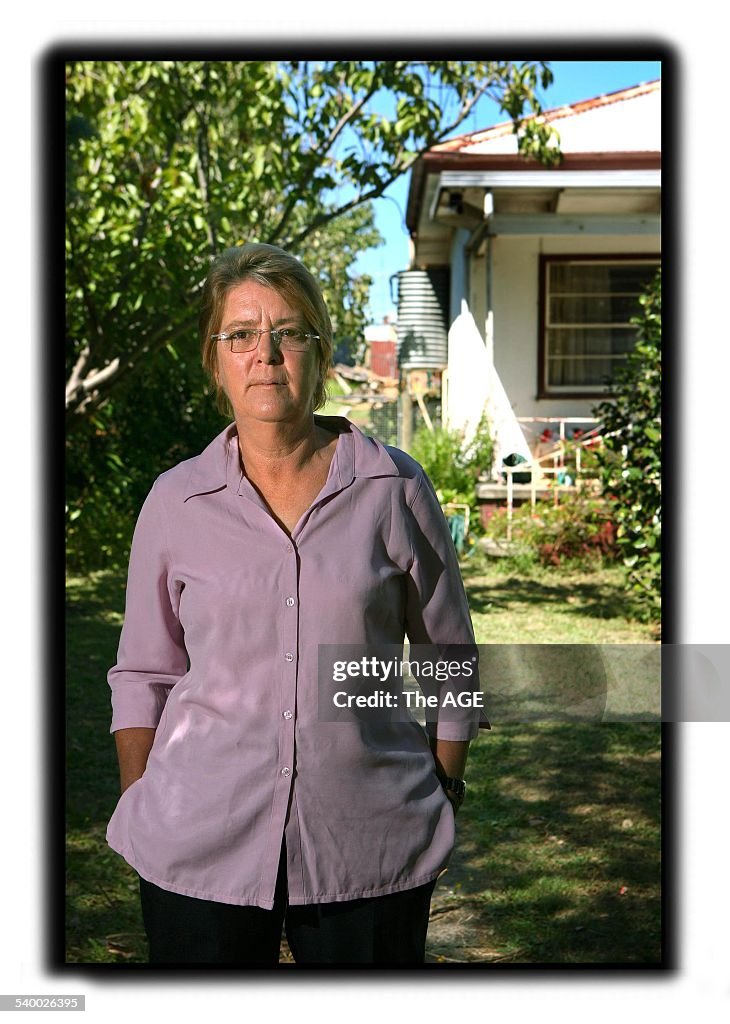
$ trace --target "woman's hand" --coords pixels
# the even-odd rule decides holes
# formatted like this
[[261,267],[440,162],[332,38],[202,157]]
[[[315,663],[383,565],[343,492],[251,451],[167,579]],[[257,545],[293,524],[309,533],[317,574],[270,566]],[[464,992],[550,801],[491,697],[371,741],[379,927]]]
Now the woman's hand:
[[[470,743],[466,741],[452,741],[430,737],[430,745],[436,767],[436,773],[440,779],[449,778],[463,779],[464,772]],[[445,794],[451,803],[456,815],[463,801],[464,797],[444,787]]]

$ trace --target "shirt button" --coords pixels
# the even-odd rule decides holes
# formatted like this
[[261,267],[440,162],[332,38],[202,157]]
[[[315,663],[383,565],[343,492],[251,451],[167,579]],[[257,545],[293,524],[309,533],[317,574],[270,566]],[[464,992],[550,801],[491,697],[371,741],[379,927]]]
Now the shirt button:
[[294,656],[291,652],[287,652],[284,656],[286,661],[288,662],[292,662],[294,660]]
[[287,767],[285,767],[281,769],[281,775],[285,777],[289,777],[291,774],[291,769]]
[[292,607],[295,603],[295,599],[291,596],[286,599],[286,605],[290,607]]
[[293,718],[293,714],[292,711],[287,709],[283,713],[283,718],[289,720]]

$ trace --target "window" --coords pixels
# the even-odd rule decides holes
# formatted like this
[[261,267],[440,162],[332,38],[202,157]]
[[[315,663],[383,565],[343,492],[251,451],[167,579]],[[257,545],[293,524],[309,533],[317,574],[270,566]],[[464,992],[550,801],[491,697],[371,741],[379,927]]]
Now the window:
[[572,395],[602,395],[617,366],[624,362],[636,339],[636,327],[629,322],[641,309],[637,299],[653,278],[659,263],[657,256],[605,257],[541,256],[541,320],[539,362],[539,396]]

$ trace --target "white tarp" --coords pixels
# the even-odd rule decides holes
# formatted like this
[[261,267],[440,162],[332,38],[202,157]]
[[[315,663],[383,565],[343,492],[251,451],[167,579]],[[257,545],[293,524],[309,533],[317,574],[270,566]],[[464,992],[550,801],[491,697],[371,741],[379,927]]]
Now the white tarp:
[[448,377],[446,417],[449,428],[463,430],[467,443],[472,438],[482,416],[486,411],[495,445],[495,466],[499,469],[504,465],[512,465],[531,460],[531,453],[498,374],[466,302],[462,299],[461,312],[450,328],[448,336]]

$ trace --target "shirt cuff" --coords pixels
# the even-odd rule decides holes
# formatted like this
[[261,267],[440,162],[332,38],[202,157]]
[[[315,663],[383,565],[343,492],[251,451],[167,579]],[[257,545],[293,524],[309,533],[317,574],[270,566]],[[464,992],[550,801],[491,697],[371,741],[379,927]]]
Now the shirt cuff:
[[479,724],[477,721],[467,722],[451,722],[447,721],[437,722],[427,722],[425,726],[428,737],[450,741],[462,742],[471,741],[478,735],[479,729]]
[[110,733],[126,728],[157,728],[171,687],[167,685],[158,683],[144,684],[136,681],[127,683],[116,682],[111,691],[112,717]]

